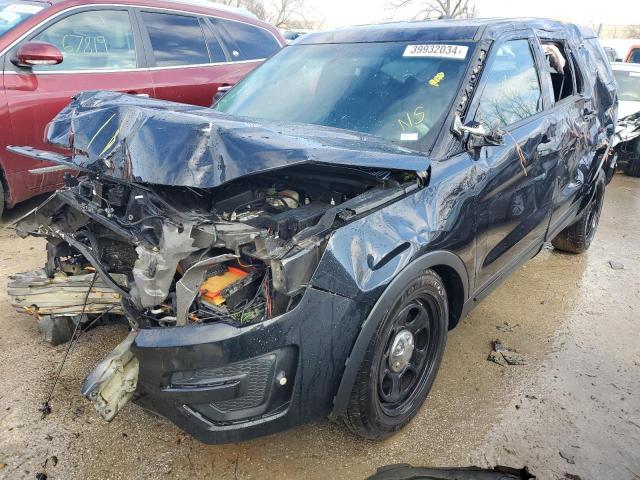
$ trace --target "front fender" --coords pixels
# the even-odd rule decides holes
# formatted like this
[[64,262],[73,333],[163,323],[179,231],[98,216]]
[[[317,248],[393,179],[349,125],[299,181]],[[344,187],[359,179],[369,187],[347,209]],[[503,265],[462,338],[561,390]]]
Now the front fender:
[[418,258],[411,263],[397,275],[380,296],[362,325],[350,354],[345,363],[345,369],[335,397],[332,411],[328,417],[334,421],[345,412],[354,383],[371,339],[394,301],[402,294],[408,281],[424,270],[436,266],[443,265],[454,269],[462,281],[465,301],[469,298],[469,280],[467,271],[463,261],[456,254],[446,251],[433,251]]

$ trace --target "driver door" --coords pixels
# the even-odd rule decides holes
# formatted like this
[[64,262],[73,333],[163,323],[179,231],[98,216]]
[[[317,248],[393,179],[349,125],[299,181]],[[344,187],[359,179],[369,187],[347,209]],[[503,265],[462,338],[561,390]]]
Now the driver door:
[[549,98],[539,75],[541,54],[536,38],[512,38],[493,45],[474,103],[477,107],[475,119],[489,127],[504,132],[503,145],[482,147],[477,153],[479,162],[485,163],[487,179],[478,197],[478,222],[476,268],[476,283],[479,291],[489,291],[498,279],[534,255],[542,244],[551,212],[554,179],[552,174],[557,160],[554,145],[554,135],[543,109]]

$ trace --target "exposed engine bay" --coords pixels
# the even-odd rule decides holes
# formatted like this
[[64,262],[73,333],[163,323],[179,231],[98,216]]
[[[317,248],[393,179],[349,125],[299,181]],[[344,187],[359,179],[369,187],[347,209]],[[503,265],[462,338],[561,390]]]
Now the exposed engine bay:
[[[59,191],[39,209],[17,224],[20,235],[36,234],[48,239],[46,273],[48,278],[71,277],[96,272],[122,301],[121,310],[134,328],[172,326],[217,321],[224,321],[242,324],[261,321],[283,313],[294,307],[316,266],[330,231],[363,213],[404,195],[418,187],[415,176],[408,173],[322,166],[302,168],[293,167],[228,183],[217,190],[128,184],[90,175],[80,178],[66,176],[67,188]],[[23,290],[21,304],[28,304],[36,315],[39,309],[32,299],[25,300]]]
[[[87,377],[81,390],[106,420],[111,420],[132,397],[144,395],[139,386],[158,362],[143,362],[134,354],[140,337],[153,332],[174,337],[198,327],[249,331],[260,322],[279,319],[302,303],[333,231],[416,192],[428,184],[430,161],[417,153],[373,137],[310,125],[254,123],[207,109],[105,92],[84,92],[54,119],[47,129],[47,142],[72,151],[72,157],[26,147],[8,147],[15,153],[55,163],[37,170],[73,169],[77,173],[64,175],[65,186],[15,224],[18,235],[44,237],[47,241],[47,260],[44,270],[13,275],[7,289],[15,307],[38,318],[38,326],[52,344],[73,341],[77,333],[100,323],[127,322],[132,332]],[[249,381],[245,375],[231,383],[221,382],[221,396],[243,396]],[[260,408],[280,408],[288,394],[286,375],[275,395]],[[283,348],[277,362],[295,363],[295,350]],[[178,395],[192,387],[176,381]],[[276,362],[270,354],[259,361]],[[218,416],[204,404],[207,415]],[[189,374],[177,372],[177,379]]]

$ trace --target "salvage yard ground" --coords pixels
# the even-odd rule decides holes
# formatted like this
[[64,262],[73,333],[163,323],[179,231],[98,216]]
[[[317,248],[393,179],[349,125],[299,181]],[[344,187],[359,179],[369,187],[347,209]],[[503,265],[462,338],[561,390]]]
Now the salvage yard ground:
[[[617,174],[607,191],[599,228],[590,250],[582,256],[566,255],[547,249],[511,277],[450,334],[442,366],[433,389],[420,413],[401,433],[379,444],[354,437],[342,428],[325,421],[240,444],[209,446],[198,443],[173,425],[130,404],[110,425],[104,422],[78,391],[85,374],[127,334],[124,327],[102,327],[84,334],[69,357],[52,402],[53,413],[43,421],[38,411],[64,353],[64,346],[52,347],[42,340],[32,319],[13,311],[3,290],[10,273],[38,268],[44,263],[44,242],[37,239],[19,240],[11,230],[0,229],[0,313],[2,320],[0,348],[0,479],[33,478],[42,471],[51,479],[138,479],[159,477],[232,479],[249,478],[363,478],[382,465],[398,462],[432,466],[493,465],[527,466],[542,479],[570,478],[628,480],[640,477],[640,179]],[[520,362],[500,364],[486,360],[497,339],[501,346],[517,352]]]

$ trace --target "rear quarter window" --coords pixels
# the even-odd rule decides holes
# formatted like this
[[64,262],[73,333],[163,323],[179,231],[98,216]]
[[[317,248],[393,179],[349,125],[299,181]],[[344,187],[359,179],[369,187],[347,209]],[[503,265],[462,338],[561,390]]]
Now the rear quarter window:
[[280,50],[281,46],[271,32],[259,27],[236,21],[220,19],[211,19],[214,27],[223,38],[231,53],[232,60],[236,61],[264,59],[269,57]]
[[615,81],[605,52],[596,38],[590,38],[585,40],[586,55],[586,59],[588,67],[592,72],[596,71],[598,75],[604,83],[609,84]]

